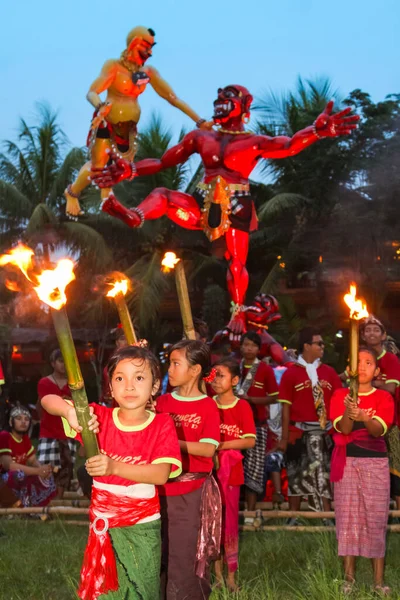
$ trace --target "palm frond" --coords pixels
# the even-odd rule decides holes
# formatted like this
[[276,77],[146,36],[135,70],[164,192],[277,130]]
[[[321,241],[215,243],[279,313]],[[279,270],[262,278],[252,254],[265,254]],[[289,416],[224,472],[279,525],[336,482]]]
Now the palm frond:
[[58,225],[58,221],[55,215],[51,209],[44,203],[39,203],[35,208],[32,213],[30,217],[29,222],[25,230],[25,237],[28,239],[34,236],[36,237],[38,233],[43,231],[46,227],[50,226],[55,227]]
[[278,261],[272,268],[264,280],[262,285],[260,289],[261,292],[269,294],[276,294],[278,287],[279,282],[284,276],[282,269]]
[[297,209],[307,204],[310,204],[310,200],[302,195],[293,193],[280,193],[275,196],[263,204],[258,211],[258,216],[260,221],[267,222],[275,218],[285,211]]
[[80,262],[84,261],[89,264],[92,272],[100,272],[110,267],[112,259],[111,253],[105,242],[104,238],[92,228],[80,222],[67,222],[62,224],[58,231],[63,243],[73,252],[78,253]]
[[0,180],[0,193],[1,215],[7,215],[15,219],[28,219],[32,211],[32,204],[29,198],[19,191],[16,186],[5,181]]
[[[48,198],[48,204],[53,207],[59,207],[60,201],[64,203],[63,193],[68,184],[72,181],[79,170],[87,160],[87,152],[81,148],[73,148],[67,155],[61,165],[57,170]],[[95,195],[99,196],[98,191]],[[94,193],[96,191],[92,188]]]
[[138,325],[140,330],[145,329],[156,319],[164,296],[171,284],[171,279],[161,272],[161,252],[155,252],[151,255],[146,255],[142,257],[137,261],[126,271],[126,275],[133,280],[134,292],[128,304],[133,307],[133,312],[137,317]]

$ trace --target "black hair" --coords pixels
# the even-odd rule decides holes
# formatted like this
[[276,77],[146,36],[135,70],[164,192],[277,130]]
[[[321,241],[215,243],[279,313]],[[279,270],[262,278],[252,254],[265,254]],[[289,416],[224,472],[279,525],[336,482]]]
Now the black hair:
[[156,35],[154,30],[152,28],[148,28],[148,31],[150,35],[154,37]]
[[228,358],[225,358],[218,361],[214,364],[214,367],[222,366],[227,368],[231,374],[232,378],[236,377],[240,377],[240,366],[238,362],[232,359]]
[[209,346],[203,342],[196,340],[181,340],[172,346],[169,351],[169,358],[174,350],[184,350],[187,360],[191,366],[197,365],[197,364],[201,366],[201,372],[199,377],[199,381],[208,376],[211,369],[211,352]]
[[151,371],[153,384],[161,380],[161,374],[158,360],[152,352],[146,348],[135,346],[127,346],[116,351],[110,358],[108,362],[107,369],[110,382],[117,366],[122,360],[140,360],[144,363],[148,363]]
[[376,367],[378,366],[378,353],[372,348],[370,348],[366,346],[360,346],[359,349],[359,355],[362,351],[363,352],[369,353],[372,357],[375,363]]
[[124,337],[126,338],[126,336],[124,330],[121,328],[117,328],[114,334],[114,338],[115,342]]
[[209,335],[209,329],[208,324],[204,321],[200,319],[196,318],[193,319],[194,324],[195,332],[199,334],[200,338],[208,339]]
[[241,336],[240,342],[240,346],[244,343],[245,339],[249,339],[252,342],[258,346],[258,348],[261,348],[262,344],[261,338],[257,333],[252,331],[248,331]]
[[51,364],[55,362],[56,360],[61,359],[63,360],[63,358],[61,350],[58,348],[56,349],[55,349],[51,352],[49,357],[49,361]]
[[311,344],[314,336],[319,336],[321,331],[316,328],[310,326],[306,326],[299,331],[298,342],[298,353],[300,354],[303,352],[305,344]]

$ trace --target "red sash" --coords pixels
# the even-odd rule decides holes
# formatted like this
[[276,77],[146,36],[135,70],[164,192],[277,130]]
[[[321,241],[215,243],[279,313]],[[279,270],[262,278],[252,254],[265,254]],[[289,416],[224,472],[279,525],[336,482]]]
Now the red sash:
[[[114,527],[126,527],[134,525],[139,521],[159,512],[159,503],[158,492],[153,498],[147,499],[135,498],[115,495],[107,491],[99,489],[93,486],[89,514],[90,525],[88,542],[86,548],[81,573],[81,581],[77,596],[83,600],[94,600],[99,596],[118,589],[118,581],[116,561],[108,529]],[[107,514],[113,516],[96,517],[95,512]]]

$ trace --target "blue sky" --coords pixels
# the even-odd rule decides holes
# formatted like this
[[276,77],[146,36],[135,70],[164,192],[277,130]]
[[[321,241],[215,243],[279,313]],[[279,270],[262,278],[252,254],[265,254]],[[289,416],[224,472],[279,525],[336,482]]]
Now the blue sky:
[[[99,0],[70,0],[60,3],[48,0],[16,0],[3,3],[1,10],[2,28],[0,39],[0,72],[1,84],[0,139],[15,139],[19,116],[32,121],[35,102],[45,100],[58,111],[61,124],[73,145],[84,145],[92,110],[85,98],[88,88],[106,59],[119,56],[125,45],[126,33],[138,24],[155,29],[157,42],[151,62],[172,86],[178,95],[186,101],[203,117],[210,117],[217,88],[232,83],[245,84],[256,97],[266,90],[282,91],[293,87],[299,74],[306,78],[321,75],[329,76],[344,97],[356,87],[368,92],[376,102],[390,93],[400,92],[398,31],[400,24],[400,2],[396,0],[339,0],[329,3],[318,0],[150,0],[146,2]],[[159,98],[150,87],[141,97],[143,127],[153,111],[159,111],[175,133],[183,126],[189,129],[193,124],[188,118]]]

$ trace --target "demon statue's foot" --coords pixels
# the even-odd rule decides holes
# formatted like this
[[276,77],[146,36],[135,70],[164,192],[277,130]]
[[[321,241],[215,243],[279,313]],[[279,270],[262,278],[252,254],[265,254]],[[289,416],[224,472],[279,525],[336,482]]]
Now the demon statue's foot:
[[81,209],[79,201],[79,194],[75,194],[72,190],[71,185],[69,185],[64,192],[64,195],[66,199],[66,216],[72,220],[77,220],[79,216],[84,215],[84,211]]
[[111,193],[102,203],[101,210],[111,216],[119,219],[130,227],[133,228],[138,228],[143,226],[145,218],[142,209],[136,208],[128,209],[118,201],[114,194]]
[[229,337],[230,340],[235,342],[240,341],[241,336],[246,332],[246,321],[245,314],[242,309],[243,307],[240,305],[234,305],[232,311],[232,316],[229,322],[227,327],[230,332]]

